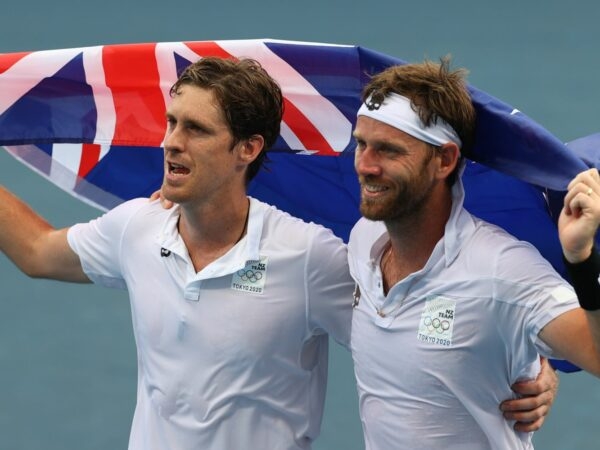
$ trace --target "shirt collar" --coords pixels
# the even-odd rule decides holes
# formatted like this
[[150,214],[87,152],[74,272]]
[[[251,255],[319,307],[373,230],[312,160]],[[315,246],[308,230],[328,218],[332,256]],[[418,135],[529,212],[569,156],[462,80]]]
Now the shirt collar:
[[[265,209],[262,203],[255,199],[249,197],[250,205],[246,235],[225,254],[208,265],[197,274],[198,279],[211,278],[231,274],[244,267],[248,261],[260,260],[260,244],[263,228]],[[189,257],[187,249],[178,231],[178,222],[180,214],[180,205],[175,205],[168,213],[160,233],[155,240],[159,246],[188,261]]]
[[[425,269],[434,261],[444,257],[446,266],[450,265],[456,258],[459,254],[463,243],[473,232],[475,226],[473,219],[467,211],[463,208],[465,195],[464,187],[462,181],[462,170],[451,189],[452,201],[452,206],[450,215],[445,227],[444,237],[437,243],[424,268]],[[389,242],[389,236],[387,230],[382,222],[373,222],[378,225],[374,232],[375,239],[370,252],[370,261],[376,263]]]
[[450,265],[456,258],[459,254],[463,244],[468,237],[472,234],[475,226],[473,219],[470,215],[464,208],[464,203],[465,193],[462,181],[462,170],[452,188],[452,207],[450,215],[445,227],[445,231],[443,239],[444,253],[446,265]]

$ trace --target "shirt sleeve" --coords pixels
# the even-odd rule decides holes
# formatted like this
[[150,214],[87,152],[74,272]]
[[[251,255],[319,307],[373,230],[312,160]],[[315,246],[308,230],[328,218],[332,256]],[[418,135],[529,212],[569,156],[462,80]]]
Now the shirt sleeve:
[[70,228],[67,235],[69,244],[73,250],[80,258],[82,267],[87,276],[95,283],[107,287],[113,288],[126,289],[126,284],[122,274],[122,265],[121,261],[123,236],[127,225],[131,218],[147,200],[140,199],[124,203],[96,219],[91,220],[90,222],[77,224]]
[[495,296],[500,300],[513,303],[513,313],[516,320],[514,326],[523,326],[525,336],[529,342],[533,343],[538,353],[547,357],[556,357],[552,349],[539,338],[539,334],[542,328],[555,318],[564,313],[578,307],[577,298],[573,289],[532,246],[522,242],[516,241],[514,245],[508,247],[500,254],[497,266],[495,289]]
[[330,231],[324,228],[316,233],[310,246],[306,269],[308,297],[308,315],[309,325],[315,334],[327,333],[340,344],[349,349],[352,308],[352,294],[355,287],[348,270],[347,253],[345,244]]

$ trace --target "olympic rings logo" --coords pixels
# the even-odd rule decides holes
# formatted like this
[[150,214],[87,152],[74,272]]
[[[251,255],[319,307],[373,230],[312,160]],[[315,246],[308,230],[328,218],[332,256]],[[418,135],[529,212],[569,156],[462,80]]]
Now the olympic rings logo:
[[441,320],[438,318],[432,318],[428,316],[424,318],[423,323],[427,328],[429,332],[436,332],[440,334],[444,333],[445,331],[449,330],[450,326],[450,322],[447,320]]
[[252,283],[255,283],[262,279],[263,275],[263,273],[259,271],[255,271],[248,269],[240,269],[237,273],[237,274],[243,282],[244,281],[248,281]]

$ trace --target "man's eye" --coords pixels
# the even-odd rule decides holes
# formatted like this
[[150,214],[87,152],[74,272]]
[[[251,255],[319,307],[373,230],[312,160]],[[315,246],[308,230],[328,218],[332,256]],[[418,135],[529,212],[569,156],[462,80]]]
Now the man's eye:
[[201,126],[197,124],[192,122],[189,122],[185,124],[185,128],[192,133],[196,134],[200,134],[205,133],[206,129]]
[[396,147],[387,146],[383,146],[378,149],[380,153],[388,155],[399,155],[405,152],[402,151],[402,150]]

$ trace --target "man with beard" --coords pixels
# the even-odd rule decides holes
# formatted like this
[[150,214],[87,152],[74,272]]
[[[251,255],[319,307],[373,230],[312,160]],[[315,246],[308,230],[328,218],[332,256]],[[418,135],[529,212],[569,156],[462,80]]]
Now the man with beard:
[[[475,218],[463,208],[464,192],[460,176],[473,141],[476,114],[464,82],[464,70],[450,71],[447,58],[439,64],[429,62],[392,67],[375,76],[365,88],[354,134],[357,145],[354,164],[360,181],[362,219],[353,227],[348,248],[350,270],[356,284],[351,343],[360,401],[360,410],[367,450],[409,449],[531,449],[532,433],[513,428],[497,406],[500,400],[511,396],[510,384],[535,377],[540,370],[540,355],[567,359],[600,377],[600,312],[578,308],[578,298],[570,285],[563,280],[531,245],[517,240],[499,228]],[[583,215],[581,205],[570,197],[561,215],[560,230],[564,253],[568,261],[578,263],[595,254],[591,246],[600,218],[600,207],[588,207]],[[573,195],[597,200],[600,189],[598,172],[582,174]],[[579,300],[586,309],[600,309],[600,296],[586,302],[582,293]]]

